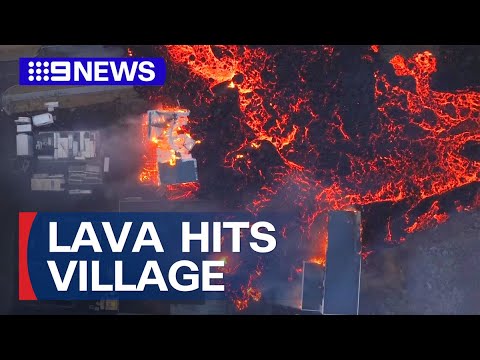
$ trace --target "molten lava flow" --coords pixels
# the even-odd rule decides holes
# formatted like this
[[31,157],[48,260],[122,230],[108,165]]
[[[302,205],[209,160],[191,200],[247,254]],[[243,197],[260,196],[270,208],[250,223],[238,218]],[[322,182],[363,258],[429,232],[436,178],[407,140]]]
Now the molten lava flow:
[[150,139],[148,136],[148,119],[143,119],[141,127],[141,131],[142,145],[144,149],[144,152],[142,156],[142,168],[138,178],[141,183],[146,184],[155,185],[159,185],[159,179],[158,168],[157,155],[156,150],[158,145],[156,139]]
[[196,198],[196,195],[200,187],[197,182],[190,182],[186,183],[167,185],[167,189],[166,196],[168,200],[185,200],[192,199]]
[[[182,126],[177,126],[173,127],[170,123],[166,123],[160,132],[155,132],[150,138],[149,131],[149,124],[148,119],[144,119],[141,128],[141,135],[144,152],[142,158],[143,162],[141,171],[138,177],[140,182],[145,184],[160,186],[158,163],[158,150],[169,151],[170,153],[168,161],[168,165],[175,166],[179,158],[169,142],[170,137],[174,139],[176,145],[184,146],[185,136],[191,140],[191,135],[188,133],[186,128]],[[174,184],[166,186],[166,196],[168,200],[194,199],[199,189],[199,184],[195,182]],[[173,108],[169,111],[176,111],[179,109]],[[163,110],[167,111],[164,106]],[[200,144],[200,141],[195,142]]]
[[[416,204],[425,199],[443,194],[459,187],[478,181],[480,163],[469,159],[461,154],[466,143],[480,141],[479,127],[480,93],[472,91],[464,91],[456,93],[437,92],[430,88],[430,78],[432,73],[436,71],[436,58],[428,51],[414,55],[409,61],[398,55],[390,61],[394,68],[396,75],[414,77],[416,88],[414,92],[391,85],[384,75],[376,74],[377,81],[375,95],[379,102],[379,110],[386,119],[384,130],[389,132],[388,137],[397,143],[411,144],[411,148],[395,149],[398,154],[396,158],[390,157],[387,163],[392,170],[387,186],[398,186],[398,200],[409,197]],[[407,114],[407,123],[397,125],[394,113],[400,109]],[[416,138],[410,135],[408,130],[417,132]]]
[[[235,174],[235,191],[242,194],[253,188],[251,178],[255,179],[256,193],[245,207],[254,213],[278,203],[299,211],[304,237],[314,243],[319,243],[312,225],[328,211],[364,207],[376,204],[405,204],[401,224],[388,221],[385,229],[386,242],[402,242],[406,235],[446,221],[447,215],[440,207],[439,196],[478,181],[480,163],[464,156],[462,152],[466,143],[480,141],[480,93],[473,91],[441,92],[430,89],[431,77],[437,66],[435,57],[428,51],[416,54],[408,60],[397,54],[390,62],[396,76],[389,76],[376,55],[380,49],[378,45],[369,46],[367,62],[362,61],[374,78],[372,93],[355,93],[356,98],[341,102],[346,95],[347,72],[336,59],[341,59],[342,50],[331,46],[293,48],[234,46],[184,46],[172,45],[164,48],[173,73],[188,71],[189,79],[184,87],[193,97],[192,102],[200,113],[211,114],[219,102],[235,100],[234,115],[229,117],[229,126],[235,126],[235,136],[228,141],[221,142],[226,127],[207,127],[214,116],[207,115],[192,126],[192,133],[199,139],[213,139],[223,145],[216,148],[224,155],[224,166]],[[256,299],[259,292],[254,286],[259,276],[256,269],[239,292],[230,291],[238,308],[247,307],[249,299]],[[351,113],[365,108],[368,101],[375,105],[362,128]],[[416,218],[412,215],[418,207],[431,202],[430,210]],[[141,176],[149,180],[155,172],[147,161]],[[325,257],[317,247],[310,256],[316,261],[323,262]],[[456,207],[461,210],[472,208],[471,204]],[[349,64],[354,60],[344,57],[343,61]],[[367,248],[362,255],[370,253]]]
[[319,226],[314,227],[312,226],[311,232],[318,234],[316,238],[314,238],[314,245],[310,249],[311,254],[313,255],[308,261],[324,266],[326,265],[326,259],[328,244],[328,235],[327,222],[325,217],[324,219],[320,219],[318,223]]
[[237,310],[241,311],[248,307],[250,301],[258,302],[261,298],[262,294],[260,290],[252,284],[262,275],[263,268],[260,263],[258,263],[256,269],[250,274],[247,282],[245,285],[241,285],[240,290],[234,291],[229,287],[225,288],[230,295]]

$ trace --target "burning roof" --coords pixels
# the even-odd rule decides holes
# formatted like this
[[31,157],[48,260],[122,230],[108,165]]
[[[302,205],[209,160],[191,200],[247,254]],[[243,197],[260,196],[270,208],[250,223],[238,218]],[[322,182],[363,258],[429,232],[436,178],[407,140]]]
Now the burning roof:
[[144,125],[143,141],[147,149],[144,167],[140,176],[140,181],[153,183],[157,185],[164,184],[183,184],[198,181],[196,160],[192,157],[190,152],[197,142],[193,140],[186,128],[190,111],[185,109],[162,109],[148,111],[146,123]]

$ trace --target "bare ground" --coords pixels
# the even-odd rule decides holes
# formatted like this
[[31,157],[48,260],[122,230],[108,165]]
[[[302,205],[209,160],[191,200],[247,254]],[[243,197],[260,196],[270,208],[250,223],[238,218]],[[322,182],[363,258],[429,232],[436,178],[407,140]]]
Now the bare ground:
[[366,314],[473,314],[480,313],[480,279],[477,275],[480,271],[480,211],[474,212],[454,213],[448,221],[434,229],[426,230],[412,235],[401,245],[371,254],[364,263],[362,280],[361,301],[361,313]]

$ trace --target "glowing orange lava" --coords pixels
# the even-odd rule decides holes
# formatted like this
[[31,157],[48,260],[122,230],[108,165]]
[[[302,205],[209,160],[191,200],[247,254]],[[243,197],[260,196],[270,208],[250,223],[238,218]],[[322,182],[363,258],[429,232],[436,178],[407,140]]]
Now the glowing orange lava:
[[[250,301],[258,302],[262,296],[261,290],[256,287],[252,284],[262,275],[263,268],[259,263],[256,268],[249,276],[249,278],[246,284],[240,287],[240,292],[230,293],[234,304],[239,311],[243,310],[248,307]],[[229,292],[229,288],[227,286],[227,292]]]
[[447,221],[449,217],[447,213],[440,211],[439,202],[435,201],[432,205],[428,211],[418,217],[413,224],[406,229],[406,233],[412,233],[417,231],[424,230],[430,228]]
[[146,184],[155,185],[159,185],[159,181],[158,166],[156,150],[158,145],[156,139],[150,139],[148,136],[148,119],[143,119],[141,127],[141,132],[142,144],[144,151],[142,158],[142,168],[140,173],[138,177],[140,182]]
[[181,200],[194,199],[200,187],[199,183],[195,182],[186,183],[167,185],[167,191],[166,196],[168,200]]
[[326,262],[326,258],[324,257],[315,257],[313,258],[312,258],[308,261],[319,265],[325,266]]
[[[374,99],[376,107],[374,130],[365,135],[350,131],[344,115],[348,110],[338,106],[327,114],[313,102],[322,103],[330,101],[304,85],[307,81],[306,69],[311,62],[322,60],[326,68],[338,56],[335,47],[329,46],[312,47],[301,51],[303,62],[291,79],[301,85],[292,94],[286,87],[278,86],[279,80],[275,58],[265,48],[241,46],[166,45],[169,59],[174,66],[187,68],[191,77],[202,81],[212,93],[217,85],[225,84],[226,91],[238,92],[239,121],[244,133],[238,135],[241,145],[230,148],[224,160],[224,166],[242,174],[259,173],[265,181],[246,208],[255,213],[276,201],[300,208],[304,234],[316,238],[310,232],[312,224],[329,210],[339,210],[381,203],[406,203],[408,208],[403,214],[399,242],[405,240],[405,235],[435,226],[449,219],[436,199],[441,195],[479,180],[480,163],[464,156],[461,152],[467,142],[480,142],[480,93],[475,91],[440,92],[430,88],[431,76],[437,69],[436,59],[428,50],[406,59],[398,54],[389,61],[397,76],[392,79],[379,69],[374,72]],[[250,300],[258,301],[262,293],[253,285],[262,274],[257,267],[241,290],[241,295],[232,295],[238,309],[244,309]],[[315,161],[328,158],[328,154],[321,153],[316,145],[321,143],[342,144],[343,174],[338,168],[323,167]],[[279,164],[271,167],[267,173],[254,167],[254,154],[270,148],[279,159]],[[156,177],[154,166],[147,161],[140,177],[144,182]],[[391,218],[385,228],[387,242],[394,242]],[[413,216],[414,210],[427,201],[430,209],[417,217]],[[368,62],[372,62],[381,47],[372,44]],[[368,154],[357,144],[363,139],[372,149]],[[325,256],[315,252],[313,261],[324,263]],[[334,78],[327,85],[334,90],[338,84]],[[407,77],[415,83],[414,89],[406,85]],[[456,207],[460,211],[472,209],[473,205]],[[314,125],[322,129],[321,133],[312,131]],[[146,146],[146,160],[152,148]],[[366,257],[370,252],[366,250],[362,256]]]
[[219,269],[219,271],[225,273],[223,274],[231,275],[235,274],[240,267],[242,262],[241,261],[241,260],[236,257],[234,257],[234,254],[224,255],[226,254],[221,254],[217,256],[216,256],[214,260],[223,261],[224,261],[224,265],[223,267]]

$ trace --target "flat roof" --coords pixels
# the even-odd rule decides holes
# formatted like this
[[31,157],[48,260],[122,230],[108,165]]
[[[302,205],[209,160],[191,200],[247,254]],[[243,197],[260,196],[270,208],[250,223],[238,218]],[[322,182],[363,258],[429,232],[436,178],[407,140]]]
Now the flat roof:
[[354,211],[333,211],[329,213],[328,228],[328,242],[324,288],[323,311],[324,314],[331,314],[354,315],[358,314],[361,265],[360,212]]
[[309,262],[304,262],[303,265],[302,290],[302,298],[301,309],[305,311],[313,311],[320,312],[322,304],[324,287],[323,289],[324,273],[324,267],[320,264]]

